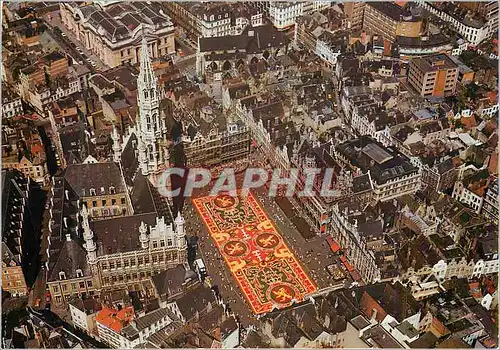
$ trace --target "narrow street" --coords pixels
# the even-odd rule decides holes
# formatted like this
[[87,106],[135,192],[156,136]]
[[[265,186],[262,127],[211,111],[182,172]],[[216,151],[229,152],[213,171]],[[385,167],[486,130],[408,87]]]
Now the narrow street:
[[[43,18],[47,24],[52,30],[52,34],[59,44],[63,45],[66,50],[73,53],[73,56],[77,57],[82,60],[83,60],[83,64],[93,71],[96,69],[90,65],[90,63],[86,61],[85,57],[89,58],[97,64],[97,69],[104,70],[108,68],[100,59],[99,57],[89,50],[88,51],[82,41],[77,39],[75,35],[69,30],[66,27],[61,21],[60,15],[60,11],[53,11],[55,12],[50,12],[43,15]],[[80,55],[77,51],[75,47],[79,47],[83,52],[85,56]],[[58,33],[56,27],[67,36],[64,37]]]

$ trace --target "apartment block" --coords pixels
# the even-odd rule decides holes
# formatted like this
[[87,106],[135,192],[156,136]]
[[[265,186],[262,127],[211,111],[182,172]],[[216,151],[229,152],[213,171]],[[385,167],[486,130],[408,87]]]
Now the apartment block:
[[413,59],[410,63],[408,80],[411,86],[415,88],[422,97],[443,97],[451,95],[455,93],[459,74],[458,66],[445,54],[436,54],[434,55],[426,56]]
[[394,3],[386,2],[368,2],[365,7],[363,21],[363,29],[370,34],[376,34],[382,36],[383,38],[394,42],[398,36],[414,38],[420,37],[423,25],[423,21],[422,18],[414,16],[409,10]]

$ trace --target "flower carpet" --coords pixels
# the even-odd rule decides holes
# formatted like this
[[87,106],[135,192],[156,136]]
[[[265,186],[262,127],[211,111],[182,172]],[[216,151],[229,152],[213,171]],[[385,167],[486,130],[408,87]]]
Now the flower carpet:
[[254,196],[250,192],[245,196],[240,193],[235,197],[225,194],[194,199],[193,202],[221,254],[255,314],[261,314],[289,306],[293,303],[302,301],[308,294],[314,293],[317,289],[312,280],[306,273]]

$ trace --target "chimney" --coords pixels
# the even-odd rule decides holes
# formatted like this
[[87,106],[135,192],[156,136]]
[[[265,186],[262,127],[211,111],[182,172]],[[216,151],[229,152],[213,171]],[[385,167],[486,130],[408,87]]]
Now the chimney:
[[372,316],[370,320],[371,321],[372,321],[376,322],[377,312],[377,311],[374,307],[372,310]]

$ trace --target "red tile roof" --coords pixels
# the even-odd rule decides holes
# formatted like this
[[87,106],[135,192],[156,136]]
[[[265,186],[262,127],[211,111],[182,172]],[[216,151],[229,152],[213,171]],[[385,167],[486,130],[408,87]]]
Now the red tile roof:
[[118,310],[105,307],[97,314],[96,318],[96,322],[97,322],[114,331],[119,333],[123,327],[127,325],[131,321],[134,316],[134,312],[132,306]]

